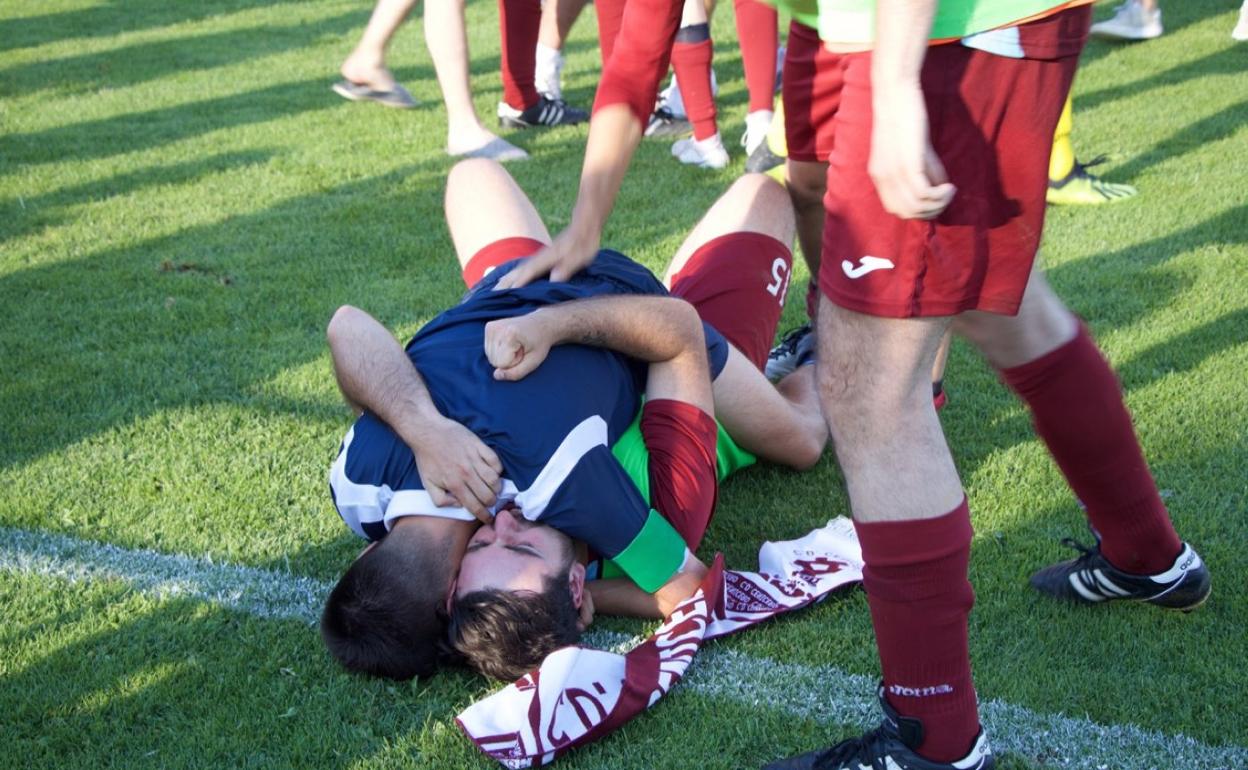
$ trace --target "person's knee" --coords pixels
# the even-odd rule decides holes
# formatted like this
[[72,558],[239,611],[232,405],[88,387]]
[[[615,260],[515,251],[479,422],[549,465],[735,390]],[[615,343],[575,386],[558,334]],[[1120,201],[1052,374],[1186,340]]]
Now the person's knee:
[[338,308],[333,315],[328,323],[326,331],[327,339],[332,343],[343,335],[347,328],[353,324],[363,311],[349,305],[343,305]]
[[788,183],[788,190],[794,206],[800,210],[815,206],[822,207],[822,201],[826,188],[826,173],[821,164],[797,162],[791,161],[786,170],[786,179]]
[[787,244],[791,243],[795,227],[795,218],[791,201],[783,185],[764,174],[747,173],[737,179],[727,193],[740,205],[743,212],[742,221],[745,229],[766,233]]

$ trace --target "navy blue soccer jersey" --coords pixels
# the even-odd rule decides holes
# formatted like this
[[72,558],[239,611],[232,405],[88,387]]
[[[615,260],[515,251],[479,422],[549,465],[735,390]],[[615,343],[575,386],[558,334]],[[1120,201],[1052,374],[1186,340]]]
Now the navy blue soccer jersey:
[[[556,346],[539,368],[519,382],[496,381],[482,345],[487,321],[522,315],[549,304],[612,294],[666,294],[664,288],[646,269],[615,252],[602,251],[588,269],[567,282],[539,281],[519,289],[493,292],[493,285],[515,265],[502,265],[473,288],[458,305],[437,316],[410,340],[405,351],[421,374],[440,413],[468,427],[496,452],[503,466],[504,484],[496,508],[514,502],[527,519],[549,524],[618,563],[638,583],[653,591],[682,563],[686,551],[679,535],[650,507],[609,450],[638,412],[645,381],[646,365],[609,350],[578,345]],[[467,509],[435,506],[422,484],[411,449],[380,418],[366,412],[349,430],[330,473],[331,488],[339,514],[356,533],[371,540],[383,538],[398,518],[413,514],[473,520]],[[722,336],[707,327],[708,347],[715,373],[722,369],[728,350]],[[657,552],[663,565],[630,562],[654,561]],[[646,560],[629,558],[645,552]]]

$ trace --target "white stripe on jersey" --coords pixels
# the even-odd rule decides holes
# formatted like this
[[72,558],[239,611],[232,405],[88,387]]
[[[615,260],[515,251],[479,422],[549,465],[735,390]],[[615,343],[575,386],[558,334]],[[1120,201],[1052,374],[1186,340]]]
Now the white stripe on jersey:
[[[394,491],[388,484],[376,485],[353,482],[346,474],[345,468],[354,433],[353,425],[344,438],[342,449],[330,469],[329,482],[334,491],[336,506],[345,523],[359,536],[367,539],[363,524],[382,522],[387,532],[392,529],[396,520],[405,516],[418,515],[473,521],[476,517],[463,507],[438,507],[426,490],[414,489]],[[581,422],[566,436],[527,491],[519,491],[514,482],[504,478],[501,491],[495,504],[491,509],[491,515],[514,500],[528,520],[536,520],[543,514],[551,499],[583,456],[597,446],[607,446],[607,422],[600,416],[594,415]]]
[[543,514],[551,499],[583,456],[596,447],[608,445],[608,425],[601,416],[595,415],[585,419],[567,434],[530,487],[514,497],[526,520],[536,520]]

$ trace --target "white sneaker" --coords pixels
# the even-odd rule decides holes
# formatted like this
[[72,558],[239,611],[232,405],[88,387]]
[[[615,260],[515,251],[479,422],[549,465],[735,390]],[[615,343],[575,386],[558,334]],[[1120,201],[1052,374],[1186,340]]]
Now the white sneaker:
[[1163,34],[1160,8],[1156,8],[1151,12],[1147,11],[1138,0],[1130,0],[1117,7],[1113,16],[1107,20],[1091,25],[1090,31],[1091,35],[1120,40],[1144,40],[1156,38]]
[[562,100],[561,75],[565,60],[560,51],[538,43],[536,49],[535,86],[538,93],[553,101]]
[[766,139],[775,113],[770,110],[759,110],[746,114],[746,130],[741,139],[741,143],[745,150],[747,156],[751,155]]
[[1248,0],[1245,0],[1240,10],[1238,22],[1231,35],[1234,40],[1241,41],[1248,41]]
[[693,138],[682,139],[672,144],[672,155],[685,164],[698,166],[702,168],[719,169],[725,168],[729,161],[729,157],[718,132],[703,140],[697,140]]

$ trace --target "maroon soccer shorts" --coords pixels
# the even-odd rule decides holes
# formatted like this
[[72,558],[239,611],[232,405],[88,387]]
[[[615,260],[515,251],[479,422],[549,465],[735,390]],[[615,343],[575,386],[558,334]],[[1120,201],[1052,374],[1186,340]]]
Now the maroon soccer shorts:
[[811,162],[826,162],[833,148],[834,117],[840,105],[842,85],[842,71],[838,64],[841,55],[829,52],[822,44],[816,30],[796,21],[791,21],[782,74],[782,97],[784,109],[787,157],[796,161]]
[[833,120],[835,146],[829,159],[826,212],[819,283],[821,291],[840,307],[870,315],[889,317],[947,316],[970,310],[1015,315],[1028,280],[1043,228],[1049,157],[1056,124],[1074,75],[1079,52],[1086,34],[1089,7],[1083,5],[1016,28],[1026,58],[1010,58],[954,43],[930,47],[921,74],[933,146],[957,191],[949,208],[933,221],[898,219],[884,210],[867,171],[871,134],[870,52],[848,54],[839,58],[844,82],[840,108]]
[[776,332],[791,274],[792,254],[787,246],[770,236],[754,232],[735,232],[715,238],[699,247],[671,281],[670,293],[692,303],[703,321],[709,323],[761,370],[764,366]]

